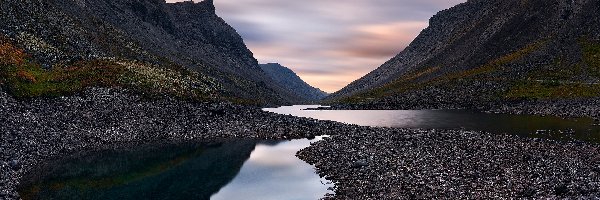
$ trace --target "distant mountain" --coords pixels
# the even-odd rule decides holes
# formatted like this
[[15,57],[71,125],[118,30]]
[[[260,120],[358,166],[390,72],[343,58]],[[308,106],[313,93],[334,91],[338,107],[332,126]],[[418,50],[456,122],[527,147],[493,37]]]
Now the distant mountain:
[[245,45],[239,34],[221,18],[215,14],[215,8],[212,0],[207,0],[197,3],[190,2],[168,3],[162,0],[3,0],[0,6],[0,37],[5,38],[33,58],[30,59],[48,69],[58,65],[71,65],[75,63],[101,60],[111,62],[115,60],[124,60],[140,62],[158,69],[182,67],[202,75],[203,79],[189,86],[211,91],[214,95],[265,103],[291,103],[305,100],[276,85],[270,84],[272,80],[262,71],[252,53]]
[[327,96],[327,93],[322,91],[319,89],[311,86],[304,81],[294,72],[292,70],[277,63],[271,63],[267,64],[262,64],[260,65],[263,71],[265,71],[278,85],[291,91],[296,95],[309,100],[318,100],[322,99]]
[[600,0],[578,0],[574,1],[554,0],[468,0],[470,1],[440,12],[430,19],[429,27],[423,30],[417,38],[404,50],[377,69],[328,97],[332,101],[354,104],[375,105],[403,108],[425,107],[430,108],[457,107],[474,107],[501,102],[541,99],[569,99],[595,97],[600,96],[600,14]]

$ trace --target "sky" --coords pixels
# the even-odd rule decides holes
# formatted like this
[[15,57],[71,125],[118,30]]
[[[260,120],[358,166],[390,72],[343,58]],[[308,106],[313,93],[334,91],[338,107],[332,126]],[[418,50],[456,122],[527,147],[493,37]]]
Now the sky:
[[[302,0],[214,0],[218,15],[237,30],[260,63],[279,63],[293,70],[306,82],[327,92],[335,92],[355,80],[365,75],[396,55],[408,45],[428,24],[428,19],[439,11],[449,8],[467,0]],[[168,3],[182,0],[167,0]]]

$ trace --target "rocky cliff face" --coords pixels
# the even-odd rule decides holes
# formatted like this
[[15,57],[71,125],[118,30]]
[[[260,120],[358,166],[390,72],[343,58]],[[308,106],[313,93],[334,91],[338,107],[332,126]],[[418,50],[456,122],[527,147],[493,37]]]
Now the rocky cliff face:
[[300,78],[297,74],[290,69],[281,65],[277,63],[271,63],[267,64],[262,64],[260,65],[263,71],[264,71],[278,84],[282,87],[305,99],[311,100],[313,101],[320,100],[327,96],[327,94],[319,89],[311,86]]
[[164,67],[181,66],[206,75],[216,80],[220,86],[219,93],[239,98],[256,100],[267,103],[285,103],[296,102],[302,99],[282,88],[268,84],[272,80],[259,68],[258,63],[235,30],[215,14],[215,8],[211,0],[196,3],[188,2],[168,4],[163,0],[111,0],[107,1],[87,0],[3,0],[0,6],[0,33],[9,38],[22,48],[38,62],[49,68],[57,64],[70,63],[82,60],[104,59],[108,58],[125,59],[145,62]]
[[428,107],[464,107],[481,102],[491,102],[528,99],[581,98],[600,95],[600,90],[596,85],[599,79],[600,35],[600,0],[576,0],[572,1],[552,0],[510,0],[504,1],[482,0],[471,0],[447,10],[442,11],[430,19],[430,25],[403,51],[377,69],[339,91],[331,95],[331,99],[352,103],[369,104],[404,105],[409,108],[419,104]]

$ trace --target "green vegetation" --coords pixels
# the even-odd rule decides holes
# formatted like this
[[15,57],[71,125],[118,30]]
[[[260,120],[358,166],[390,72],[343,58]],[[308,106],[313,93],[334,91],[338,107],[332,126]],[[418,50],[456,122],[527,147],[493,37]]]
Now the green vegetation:
[[64,95],[80,91],[86,87],[93,86],[115,86],[119,85],[118,80],[120,76],[124,73],[125,69],[108,62],[97,61],[95,62],[78,63],[69,67],[56,67],[51,70],[47,70],[43,69],[38,65],[26,62],[24,65],[16,66],[9,66],[4,68],[6,77],[7,88],[12,94],[18,97],[55,96]]
[[569,64],[561,58],[556,58],[552,64],[548,66],[544,66],[540,69],[533,70],[529,73],[528,78],[530,80],[541,80],[558,81],[562,80],[563,81],[577,81],[578,77],[580,77],[588,72],[584,67],[582,63],[573,64]]
[[597,85],[572,82],[548,81],[520,81],[515,84],[507,93],[505,97],[509,99],[539,99],[562,98],[589,97],[600,96],[600,87]]
[[585,63],[595,75],[600,77],[600,41],[594,41],[587,38],[581,38],[579,42],[582,49],[583,56],[583,60]]
[[512,99],[540,99],[589,97],[600,96],[600,86],[596,84],[582,81],[577,77],[586,77],[590,76],[597,79],[600,78],[600,43],[597,41],[593,41],[586,38],[581,38],[579,42],[582,54],[582,61],[574,64],[568,64],[561,58],[556,58],[552,64],[543,68],[534,70],[529,73],[527,80],[519,81],[515,82],[505,95],[505,98]]
[[408,74],[390,83],[378,88],[359,94],[344,98],[340,102],[349,103],[359,103],[367,101],[375,100],[377,98],[381,98],[388,95],[395,94],[417,89],[423,87],[424,85],[416,82],[417,79],[433,73],[439,70],[439,67],[434,67],[430,68],[427,68],[423,70],[411,73]]
[[49,97],[67,95],[83,91],[86,87],[123,87],[147,96],[168,95],[191,100],[207,100],[219,98],[216,93],[221,87],[210,78],[199,73],[175,67],[165,68],[144,63],[123,60],[111,59],[82,61],[66,65],[57,65],[49,69],[44,69],[38,64],[34,62],[20,49],[13,46],[9,40],[0,37],[0,84],[15,97],[25,98],[45,96]]
[[487,75],[488,75],[503,69],[505,65],[509,64],[521,59],[547,44],[548,40],[542,40],[528,45],[518,50],[493,60],[483,66],[464,71],[450,72],[438,75],[434,78],[427,78],[425,77],[441,70],[441,67],[436,67],[426,68],[422,70],[407,74],[392,82],[383,86],[364,93],[342,99],[341,101],[347,103],[357,103],[379,99],[387,96],[399,94],[412,90],[416,90],[431,86],[450,87],[454,84],[465,81],[486,79],[498,79]]

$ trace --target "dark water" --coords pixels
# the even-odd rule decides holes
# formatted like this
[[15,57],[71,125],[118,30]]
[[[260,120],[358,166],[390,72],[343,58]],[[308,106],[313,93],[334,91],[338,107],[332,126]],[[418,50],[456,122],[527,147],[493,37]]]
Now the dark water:
[[239,141],[210,146],[196,145],[189,145],[155,148],[142,148],[131,151],[112,151],[96,152],[56,161],[25,177],[19,192],[24,199],[96,199],[100,200],[145,199],[212,199],[216,200],[253,199],[259,200],[280,199],[317,199],[324,196],[332,186],[315,174],[314,168],[295,157],[295,153],[302,148],[309,146],[311,141],[307,140],[296,140],[283,142],[269,142]]
[[263,110],[283,114],[290,114],[295,116],[308,117],[323,120],[329,120],[366,126],[433,129],[460,129],[484,131],[502,134],[513,134],[531,137],[552,138],[550,139],[570,140],[574,139],[592,142],[600,142],[600,126],[594,126],[594,121],[590,118],[566,119],[555,117],[549,117],[525,115],[491,114],[465,110],[303,110],[307,108],[315,108],[320,106],[288,106],[279,108],[267,108]]
[[[314,168],[295,157],[297,151],[310,145],[310,140],[296,140],[273,142],[239,141],[210,146],[198,145],[185,145],[156,148],[138,148],[128,151],[112,151],[96,152],[56,161],[25,177],[19,190],[24,199],[104,199],[110,200],[135,199],[182,199],[245,200],[299,200],[318,199],[328,193],[328,188],[333,186],[315,174]],[[370,126],[434,129],[456,129],[479,130],[502,134],[516,134],[526,136],[568,140],[575,139],[596,142],[600,141],[600,127],[592,125],[593,119],[563,119],[551,117],[516,115],[488,114],[462,110],[386,111],[319,111],[302,109],[319,106],[289,106],[278,108],[269,108],[264,110],[277,113]]]

